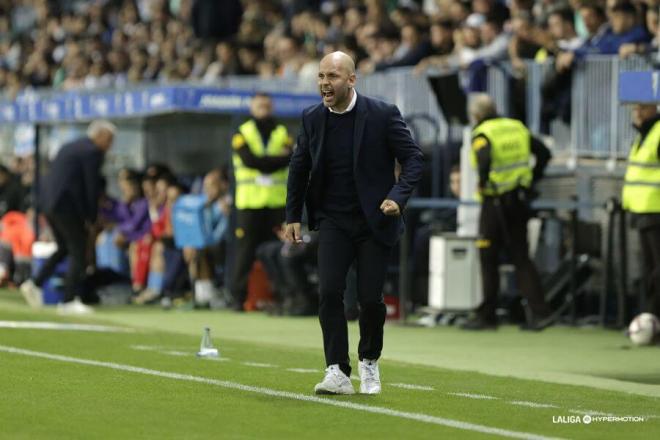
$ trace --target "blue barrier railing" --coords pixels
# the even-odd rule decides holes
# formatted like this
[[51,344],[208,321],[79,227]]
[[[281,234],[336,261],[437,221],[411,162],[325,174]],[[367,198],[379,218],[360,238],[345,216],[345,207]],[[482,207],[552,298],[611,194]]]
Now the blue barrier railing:
[[[250,91],[203,86],[187,85],[172,85],[170,86],[151,86],[109,91],[23,92],[13,101],[0,101],[0,124],[37,123],[53,123],[91,120],[97,118],[123,119],[178,112],[230,114],[235,115],[249,115],[249,102],[254,93]],[[274,111],[277,117],[299,117],[303,109],[319,103],[319,97],[315,94],[272,93]]]

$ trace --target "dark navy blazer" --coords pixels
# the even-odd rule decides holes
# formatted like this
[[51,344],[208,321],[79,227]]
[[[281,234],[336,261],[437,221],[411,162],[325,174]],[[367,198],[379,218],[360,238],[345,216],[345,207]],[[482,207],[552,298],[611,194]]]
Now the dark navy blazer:
[[[376,238],[387,245],[395,245],[403,229],[402,217],[384,216],[379,207],[386,198],[396,202],[402,211],[422,175],[423,157],[421,150],[413,138],[396,106],[358,94],[354,110],[356,114],[353,138],[353,163],[355,183],[362,211]],[[323,190],[323,168],[319,163],[322,157],[326,121],[329,110],[321,103],[303,110],[302,125],[295,150],[290,161],[286,210],[287,223],[301,222],[303,205],[306,205],[309,229],[318,229],[316,213]],[[400,163],[402,169],[398,181],[394,181],[395,158]]]
[[97,207],[100,194],[100,172],[104,157],[104,153],[94,145],[90,139],[85,137],[63,145],[50,166],[50,170],[41,183],[40,188],[40,205],[46,214],[54,213],[67,214],[79,216],[84,220],[93,221],[97,218]]

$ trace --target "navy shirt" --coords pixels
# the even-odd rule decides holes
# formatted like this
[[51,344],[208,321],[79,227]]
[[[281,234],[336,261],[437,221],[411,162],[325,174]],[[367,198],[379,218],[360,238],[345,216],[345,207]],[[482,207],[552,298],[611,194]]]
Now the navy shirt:
[[327,116],[324,148],[323,153],[324,188],[322,198],[321,210],[323,214],[332,216],[333,213],[348,213],[359,211],[360,207],[353,172],[353,144],[355,117],[355,110],[341,114],[329,112]]

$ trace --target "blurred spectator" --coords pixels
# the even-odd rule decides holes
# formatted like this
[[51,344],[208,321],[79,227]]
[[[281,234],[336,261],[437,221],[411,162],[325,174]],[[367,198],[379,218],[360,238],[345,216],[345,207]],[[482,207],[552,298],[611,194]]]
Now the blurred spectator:
[[142,194],[140,177],[135,171],[123,170],[119,174],[118,182],[121,195],[121,202],[118,208],[117,219],[119,233],[115,238],[116,245],[122,248],[128,248],[133,289],[137,292],[141,291],[145,286],[147,281],[147,274],[144,270],[138,271],[138,255],[135,243],[148,233],[151,227],[151,223],[149,215],[149,205],[147,200]]
[[280,314],[294,316],[309,316],[316,315],[318,311],[318,297],[315,289],[310,282],[311,273],[316,271],[318,246],[318,233],[308,232],[303,235],[303,242],[299,244],[293,244],[285,241],[283,230],[279,234],[279,239],[261,244],[257,249],[257,257],[263,264],[274,292],[276,302],[269,311],[274,314]]
[[626,43],[620,46],[619,51],[619,55],[624,58],[634,54],[646,54],[653,51],[657,51],[659,46],[658,21],[659,16],[658,13],[659,3],[651,0],[645,14],[645,22],[646,28],[652,38],[651,42]]
[[203,189],[206,200],[204,215],[205,221],[207,225],[206,230],[211,231],[212,237],[212,244],[205,249],[184,248],[183,252],[185,260],[188,264],[189,275],[194,287],[195,304],[200,305],[208,305],[211,300],[218,297],[214,283],[215,275],[215,269],[219,264],[224,263],[225,249],[224,244],[232,202],[228,192],[229,186],[229,177],[226,169],[215,169],[206,174],[203,183]]
[[163,284],[165,272],[164,245],[161,239],[166,233],[168,226],[171,234],[170,210],[167,204],[169,187],[175,182],[175,178],[169,174],[163,173],[155,177],[154,192],[152,203],[154,207],[155,213],[150,215],[151,223],[150,231],[142,239],[138,241],[138,245],[145,248],[143,252],[148,252],[148,271],[147,284],[145,289],[132,299],[135,304],[145,304],[150,303],[160,298],[163,290]]
[[586,42],[579,48],[571,52],[564,52],[557,56],[556,68],[559,72],[569,70],[575,59],[594,54],[600,54],[609,55],[618,54],[620,47],[628,43],[634,44],[649,42],[651,38],[645,29],[637,23],[637,10],[632,3],[625,1],[614,4],[609,11],[611,23],[607,24],[607,16],[601,7],[594,3],[583,3],[579,10],[590,35]]
[[575,28],[573,11],[569,8],[559,8],[551,11],[548,16],[547,28],[548,27],[549,40],[545,41],[544,47],[540,52],[536,54],[535,59],[542,63],[550,54],[555,55],[560,51],[571,51],[575,50],[583,44],[584,40],[578,36]]
[[188,278],[182,251],[175,246],[174,239],[174,231],[172,221],[172,210],[175,203],[179,197],[185,193],[185,188],[177,182],[172,182],[168,187],[166,209],[163,221],[163,229],[160,239],[163,246],[164,271],[163,288],[163,298],[160,303],[164,308],[168,308],[172,306],[173,302],[184,295],[184,290],[188,283]]
[[238,59],[232,46],[229,42],[224,41],[217,44],[215,48],[215,60],[209,64],[203,76],[203,83],[212,83],[227,75],[234,75],[239,73],[239,66]]
[[[373,66],[373,70],[379,71],[393,67],[408,66],[413,66],[431,54],[431,45],[427,37],[424,36],[419,28],[412,24],[406,24],[401,28],[400,35],[400,43],[390,58],[377,63]],[[363,67],[361,71],[369,73],[370,67]]]
[[197,37],[203,39],[223,39],[234,35],[238,31],[243,13],[243,9],[240,0],[224,0],[220,2],[216,0],[194,0],[192,8],[192,24]]
[[23,211],[23,204],[22,202],[23,196],[20,184],[17,179],[6,166],[0,164],[0,218],[10,211]]
[[[521,74],[522,59],[529,58],[529,50],[542,45],[542,55],[558,55],[557,70],[568,70],[575,58],[594,53],[627,56],[646,53],[654,47],[645,29],[655,34],[657,13],[654,0],[649,0],[645,27],[636,22],[638,1],[552,0],[444,0],[417,2],[384,2],[373,0],[360,0],[353,2],[308,2],[241,0],[157,0],[77,2],[75,12],[66,1],[29,0],[7,6],[7,13],[0,18],[0,83],[5,97],[13,99],[21,88],[53,86],[65,89],[119,87],[144,81],[168,82],[195,80],[212,83],[224,75],[257,75],[263,78],[276,77],[310,79],[311,66],[324,55],[340,49],[354,57],[361,72],[367,73],[400,66],[417,66],[418,73],[428,68],[471,69],[470,76],[477,75],[484,65],[511,57],[517,74]],[[510,36],[521,53],[507,49]],[[580,48],[578,35],[589,37]]]

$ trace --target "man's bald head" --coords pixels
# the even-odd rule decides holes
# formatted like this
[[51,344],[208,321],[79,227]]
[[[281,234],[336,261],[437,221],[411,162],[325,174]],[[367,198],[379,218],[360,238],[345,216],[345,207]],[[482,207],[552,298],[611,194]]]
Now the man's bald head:
[[318,84],[320,93],[322,97],[324,106],[331,108],[335,111],[340,112],[344,111],[350,103],[353,97],[353,89],[356,83],[355,64],[352,58],[344,52],[337,51],[326,55],[321,61],[319,65]]
[[335,66],[339,69],[343,70],[349,74],[355,74],[355,62],[349,55],[344,52],[340,51],[335,51],[325,56],[321,61],[321,65],[327,65]]

